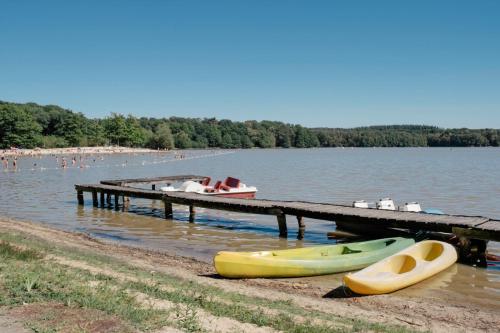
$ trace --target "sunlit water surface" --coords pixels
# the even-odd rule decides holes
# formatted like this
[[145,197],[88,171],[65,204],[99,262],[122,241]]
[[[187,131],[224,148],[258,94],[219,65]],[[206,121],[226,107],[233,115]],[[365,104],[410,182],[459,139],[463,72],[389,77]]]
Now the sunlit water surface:
[[[20,158],[16,172],[11,170],[0,173],[0,215],[39,222],[67,230],[86,232],[96,237],[198,258],[208,262],[218,250],[253,250],[307,246],[330,242],[325,233],[334,229],[334,222],[305,220],[307,227],[304,240],[299,241],[293,236],[297,229],[294,217],[288,218],[290,236],[288,240],[279,239],[276,220],[272,217],[197,209],[196,224],[189,223],[186,207],[174,206],[174,220],[164,219],[162,202],[133,199],[127,213],[93,207],[88,193],[84,208],[77,205],[74,183],[96,183],[103,179],[130,178],[184,174],[208,175],[215,179],[223,179],[229,175],[241,178],[243,182],[259,187],[258,198],[313,201],[348,204],[360,199],[374,201],[382,197],[390,197],[400,204],[410,201],[418,201],[424,207],[438,208],[448,213],[478,215],[500,219],[500,148],[407,148],[337,149],[317,149],[210,151],[186,151],[182,160],[174,158],[174,153],[127,155],[109,155],[85,157],[82,169],[78,155],[76,164],[71,164],[72,156],[67,157],[68,168],[60,169],[61,159],[54,156]],[[484,269],[458,265],[440,276],[405,291],[408,296],[418,294],[465,297],[487,305],[500,307],[500,270],[496,267]],[[332,283],[332,289],[339,285],[341,276],[310,278],[316,284]],[[498,243],[489,243],[490,252],[500,253]]]

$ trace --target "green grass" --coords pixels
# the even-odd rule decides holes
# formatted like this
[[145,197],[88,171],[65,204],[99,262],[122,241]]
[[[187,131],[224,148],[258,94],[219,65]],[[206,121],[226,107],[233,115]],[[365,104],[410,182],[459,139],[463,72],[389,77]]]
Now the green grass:
[[5,259],[14,259],[22,261],[26,261],[38,259],[42,258],[44,256],[40,252],[30,249],[22,249],[12,246],[10,243],[2,241],[0,244],[0,258]]
[[[13,307],[25,304],[36,303],[55,302],[83,308],[100,310],[108,314],[116,316],[140,329],[147,330],[161,327],[166,324],[165,320],[168,316],[168,312],[164,310],[150,309],[142,307],[125,290],[117,281],[110,279],[103,281],[96,287],[90,286],[90,281],[96,281],[96,276],[84,270],[73,269],[46,261],[21,261],[16,258],[36,258],[32,256],[19,256],[14,254],[4,258],[0,272],[0,306],[6,306]],[[4,243],[4,248],[15,248],[8,244]],[[14,253],[9,250],[10,254]]]
[[[130,265],[120,260],[91,251],[55,246],[37,238],[9,232],[0,234],[1,244],[0,256],[6,259],[0,267],[0,304],[13,306],[25,303],[56,301],[67,305],[100,310],[118,317],[139,329],[147,331],[169,324],[189,332],[201,331],[201,327],[196,319],[197,311],[201,309],[215,316],[231,318],[243,322],[287,332],[410,332],[405,327],[392,325],[382,325],[359,319],[336,316],[325,312],[302,308],[290,300],[271,300],[261,297],[253,297],[187,280],[159,272],[151,273]],[[97,267],[106,268],[132,276],[138,281],[153,281],[153,284],[144,282],[123,282],[104,274],[92,274],[86,271],[40,260],[46,252],[70,259],[82,261]],[[171,312],[164,310],[148,309],[140,306],[128,291],[137,291],[154,298],[166,300],[181,305]],[[176,323],[167,323],[166,318],[173,314],[176,319]],[[30,249],[24,250],[12,246],[9,242],[21,245]],[[308,319],[303,322],[294,321],[295,315]],[[98,287],[90,287],[90,281],[99,281]],[[261,308],[273,310],[272,312],[261,310]],[[321,322],[311,323],[314,319]]]

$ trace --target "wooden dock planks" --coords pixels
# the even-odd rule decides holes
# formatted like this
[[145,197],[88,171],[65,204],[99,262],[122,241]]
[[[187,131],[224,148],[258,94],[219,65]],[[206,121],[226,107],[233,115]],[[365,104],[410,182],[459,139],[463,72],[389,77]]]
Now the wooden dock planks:
[[107,180],[103,180],[99,183],[107,185],[124,186],[131,184],[142,184],[163,183],[167,183],[180,182],[188,180],[197,181],[201,181],[206,178],[206,176],[192,175],[176,175],[174,176],[167,176],[153,177],[143,178],[127,179]]
[[[167,181],[181,181],[187,179],[199,181],[206,177],[200,176],[177,176],[109,181],[104,181],[100,184],[92,184],[74,185],[77,191],[78,203],[83,204],[83,192],[92,192],[93,204],[97,206],[97,193],[104,193],[108,195],[115,195],[115,203],[118,196],[141,198],[164,201],[166,216],[172,216],[171,204],[189,205],[191,214],[194,220],[194,207],[238,212],[243,213],[273,215],[277,216],[280,228],[280,236],[286,236],[286,215],[292,215],[297,216],[300,227],[305,228],[303,217],[341,222],[345,224],[378,226],[382,228],[388,227],[443,232],[459,232],[463,234],[473,235],[479,239],[500,241],[500,221],[478,216],[444,215],[439,215],[372,209],[355,208],[350,206],[314,202],[263,200],[255,199],[251,200],[201,195],[193,193],[177,192],[166,192],[123,186],[123,184],[136,183],[149,183]],[[122,185],[112,185],[113,181]]]

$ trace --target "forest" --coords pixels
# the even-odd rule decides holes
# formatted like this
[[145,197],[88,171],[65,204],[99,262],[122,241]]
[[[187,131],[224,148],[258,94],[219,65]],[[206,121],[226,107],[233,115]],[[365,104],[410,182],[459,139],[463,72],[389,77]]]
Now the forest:
[[0,148],[55,148],[85,146],[115,145],[133,147],[146,147],[154,149],[219,148],[284,148],[339,147],[461,147],[500,146],[500,129],[446,129],[432,126],[416,125],[396,125],[349,128],[307,128],[300,125],[273,121],[259,121],[251,120],[239,122],[224,119],[206,118],[202,119],[177,117],[159,118],[138,117],[113,113],[102,119],[91,119],[82,114],[54,105],[39,105],[35,103],[15,103],[0,101]]

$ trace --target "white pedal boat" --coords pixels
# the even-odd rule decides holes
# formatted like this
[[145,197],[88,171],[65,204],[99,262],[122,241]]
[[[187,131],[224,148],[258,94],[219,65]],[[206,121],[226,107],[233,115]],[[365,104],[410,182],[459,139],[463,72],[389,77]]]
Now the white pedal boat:
[[240,182],[240,180],[232,177],[227,177],[224,182],[218,181],[212,186],[210,186],[210,177],[206,177],[202,182],[188,181],[183,182],[179,189],[172,186],[161,187],[161,190],[165,192],[186,192],[212,196],[217,196],[233,198],[253,199],[258,189],[254,186],[248,186]]

